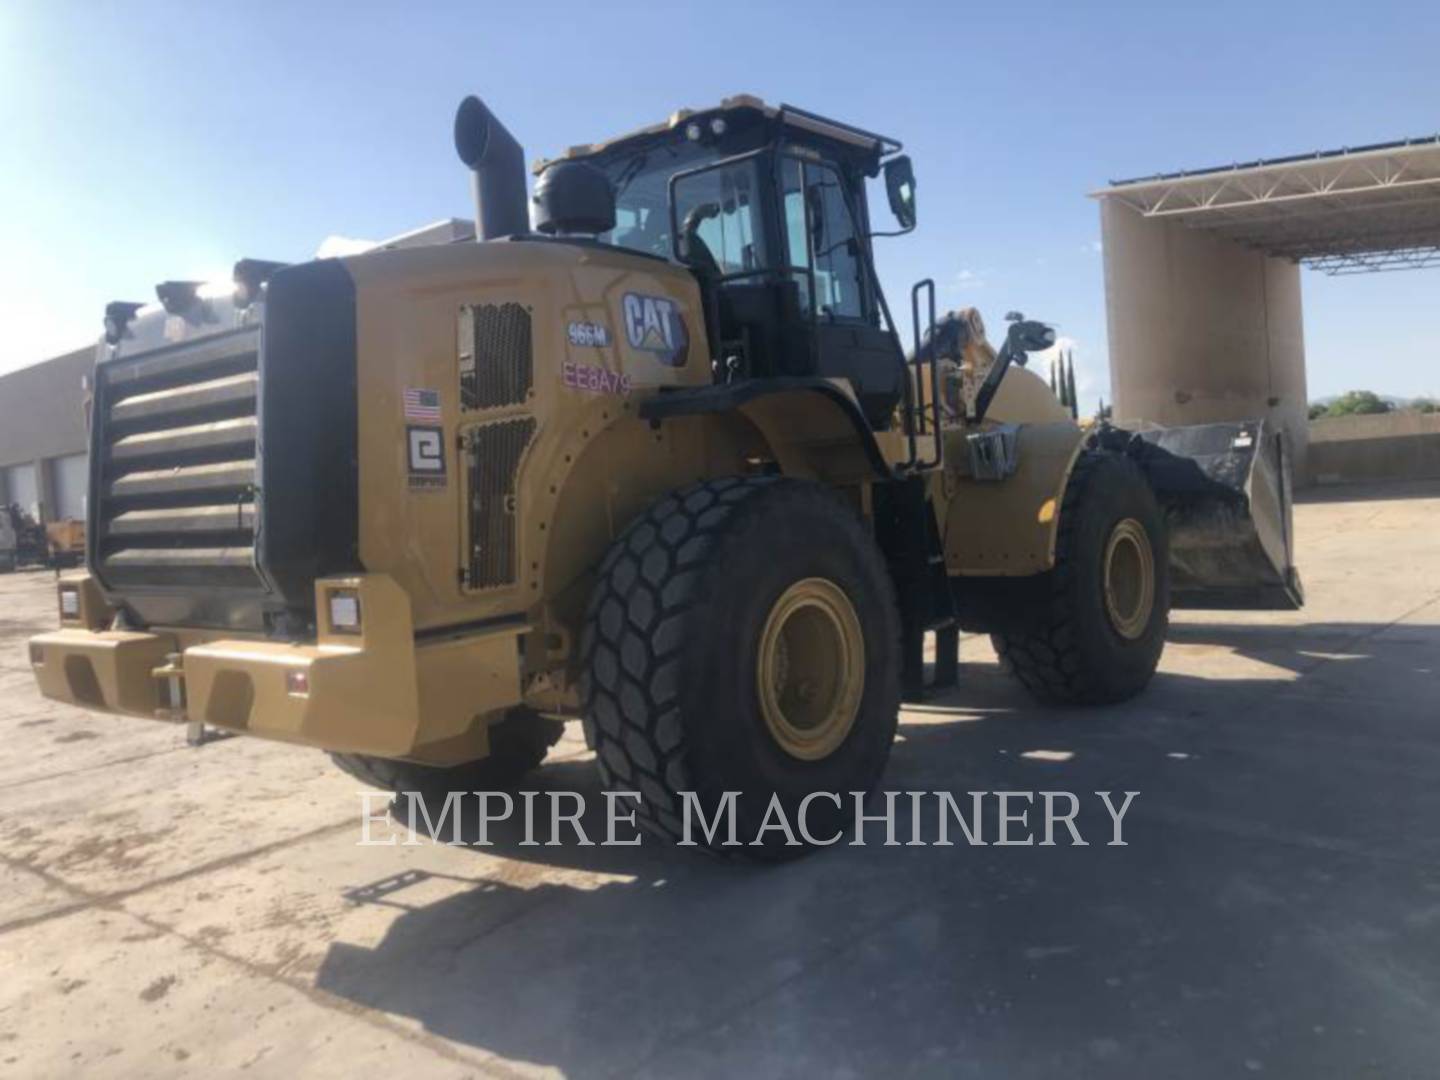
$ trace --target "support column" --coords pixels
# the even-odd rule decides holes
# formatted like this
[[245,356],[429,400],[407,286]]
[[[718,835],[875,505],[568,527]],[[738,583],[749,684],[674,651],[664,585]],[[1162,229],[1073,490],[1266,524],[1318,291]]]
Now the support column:
[[1147,422],[1168,426],[1263,418],[1288,433],[1295,482],[1304,479],[1308,418],[1299,267],[1203,231],[1145,215],[1110,197],[1101,202],[1111,379],[1116,423]]
[[38,507],[39,511],[38,520],[41,526],[56,519],[58,507],[55,496],[55,488],[50,459],[36,458],[33,465],[35,477]]

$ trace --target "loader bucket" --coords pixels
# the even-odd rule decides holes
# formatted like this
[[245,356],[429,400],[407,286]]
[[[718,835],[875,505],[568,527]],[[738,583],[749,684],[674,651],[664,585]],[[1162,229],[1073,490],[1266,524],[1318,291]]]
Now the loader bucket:
[[1303,603],[1303,590],[1293,562],[1292,497],[1288,452],[1282,433],[1257,420],[1157,429],[1140,433],[1129,449],[1144,470],[1166,514],[1169,527],[1171,603],[1174,608],[1297,610]]

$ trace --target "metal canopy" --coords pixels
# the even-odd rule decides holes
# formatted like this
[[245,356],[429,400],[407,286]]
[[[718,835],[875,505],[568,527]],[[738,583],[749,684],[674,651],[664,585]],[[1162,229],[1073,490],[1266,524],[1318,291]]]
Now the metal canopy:
[[1420,139],[1122,181],[1093,193],[1096,198],[1118,200],[1149,218],[1175,221],[1333,275],[1440,266],[1440,135]]

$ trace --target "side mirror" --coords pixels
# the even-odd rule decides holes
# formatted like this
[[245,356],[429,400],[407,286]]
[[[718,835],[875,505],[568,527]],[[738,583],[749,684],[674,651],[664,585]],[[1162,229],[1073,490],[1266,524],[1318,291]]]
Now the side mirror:
[[1019,323],[1021,330],[1021,345],[1027,351],[1043,351],[1052,347],[1056,341],[1056,333],[1054,328],[1043,323],[1031,321]]
[[1045,351],[1056,344],[1056,332],[1054,328],[1038,321],[1018,319],[1012,322],[1007,337],[1016,363],[1023,367],[1028,358],[1027,353]]
[[884,166],[884,178],[889,206],[897,222],[907,231],[914,228],[916,223],[915,179],[912,162],[908,155],[901,155],[887,161]]

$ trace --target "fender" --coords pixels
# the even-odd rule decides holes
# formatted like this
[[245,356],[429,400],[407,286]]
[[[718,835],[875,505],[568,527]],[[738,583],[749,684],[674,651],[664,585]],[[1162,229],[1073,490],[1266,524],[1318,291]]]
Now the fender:
[[[857,402],[841,384],[819,377],[781,377],[745,380],[729,384],[664,391],[640,404],[639,416],[657,426],[664,420],[677,417],[733,412],[742,413],[763,432],[787,474],[808,475],[836,484],[892,479],[895,473]],[[857,453],[844,454],[845,443],[852,443]]]
[[[532,616],[543,629],[544,652],[529,658],[534,668],[573,667],[580,625],[593,582],[593,570],[609,545],[639,512],[670,491],[700,479],[741,473],[756,458],[773,460],[783,473],[842,487],[889,479],[893,475],[879,444],[856,404],[843,387],[824,379],[788,378],[669,390],[642,399],[614,414],[612,405],[598,399],[574,422],[574,432],[529,481],[547,506],[537,533],[528,537],[529,549],[545,553],[535,574],[543,584]],[[560,707],[557,698],[545,707]]]
[[1021,424],[1018,431],[1018,468],[1014,475],[999,481],[976,479],[968,474],[964,431],[952,431],[946,444],[947,460],[957,464],[937,482],[941,490],[933,493],[944,506],[941,515],[947,572],[952,576],[1014,578],[1043,573],[1053,566],[1060,510],[1068,477],[1084,445],[1084,434],[1067,416],[1064,422]]

